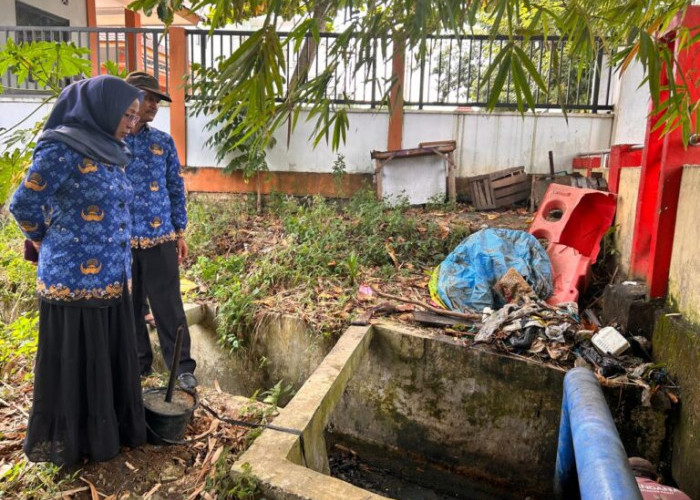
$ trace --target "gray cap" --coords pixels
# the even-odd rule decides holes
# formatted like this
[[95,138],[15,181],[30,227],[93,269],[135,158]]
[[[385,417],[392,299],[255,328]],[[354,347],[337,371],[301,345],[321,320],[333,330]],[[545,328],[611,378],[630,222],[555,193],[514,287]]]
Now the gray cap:
[[145,72],[140,71],[136,71],[127,75],[126,82],[142,90],[150,92],[158,96],[165,101],[172,102],[172,101],[168,94],[160,90],[159,84],[155,77]]

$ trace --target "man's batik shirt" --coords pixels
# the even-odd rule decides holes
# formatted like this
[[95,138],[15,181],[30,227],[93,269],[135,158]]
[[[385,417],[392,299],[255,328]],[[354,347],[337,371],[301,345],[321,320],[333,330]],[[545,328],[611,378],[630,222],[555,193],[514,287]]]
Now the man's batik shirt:
[[133,186],[134,196],[131,207],[132,223],[131,248],[149,248],[168,241],[172,241],[183,235],[187,225],[184,182],[181,172],[181,167],[173,139],[169,134],[146,125],[135,135],[129,135],[125,140],[132,154],[132,161],[126,166],[126,173]]

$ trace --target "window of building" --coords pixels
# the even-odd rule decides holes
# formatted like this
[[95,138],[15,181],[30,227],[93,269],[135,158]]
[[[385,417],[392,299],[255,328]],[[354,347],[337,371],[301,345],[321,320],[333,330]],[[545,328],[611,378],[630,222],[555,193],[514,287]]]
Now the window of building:
[[55,15],[19,1],[16,1],[16,26],[65,26],[70,26],[69,20]]

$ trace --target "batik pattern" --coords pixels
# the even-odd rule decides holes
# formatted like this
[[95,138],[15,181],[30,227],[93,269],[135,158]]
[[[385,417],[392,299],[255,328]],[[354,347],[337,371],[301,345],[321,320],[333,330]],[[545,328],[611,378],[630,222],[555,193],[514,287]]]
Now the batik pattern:
[[133,194],[123,166],[104,164],[84,156],[61,142],[41,141],[35,150],[32,164],[24,180],[14,194],[9,208],[26,237],[41,244],[37,273],[39,296],[61,302],[73,302],[81,300],[106,300],[120,298],[124,284],[131,278],[130,234],[131,221],[128,209]]
[[134,196],[131,208],[132,218],[132,235],[131,244],[133,248],[148,248],[176,239],[184,234],[187,224],[184,181],[180,173],[181,167],[172,137],[166,133],[146,125],[135,135],[130,136],[125,140],[132,153],[132,160],[125,170],[134,190]]

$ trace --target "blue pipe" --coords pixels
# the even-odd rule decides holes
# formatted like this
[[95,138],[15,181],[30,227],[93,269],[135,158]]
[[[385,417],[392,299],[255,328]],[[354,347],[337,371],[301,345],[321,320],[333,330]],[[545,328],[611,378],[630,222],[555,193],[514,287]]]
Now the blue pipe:
[[556,498],[562,500],[580,499],[585,500],[642,500],[641,494],[627,461],[627,457],[609,409],[595,375],[588,368],[578,367],[569,371],[564,378],[564,389],[557,455],[554,488]]

